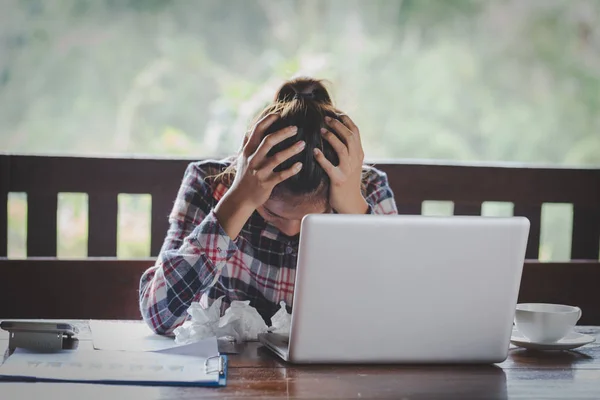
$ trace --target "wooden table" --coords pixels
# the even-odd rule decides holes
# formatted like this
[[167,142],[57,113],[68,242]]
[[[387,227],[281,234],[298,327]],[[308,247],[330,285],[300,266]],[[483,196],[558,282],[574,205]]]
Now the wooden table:
[[[597,342],[573,351],[557,352],[533,352],[511,347],[508,359],[501,364],[490,366],[293,366],[280,361],[258,342],[225,346],[222,351],[237,351],[229,356],[229,371],[227,388],[182,388],[97,385],[62,383],[30,383],[0,382],[0,399],[81,399],[85,400],[108,399],[112,400],[126,399],[267,398],[368,398],[417,399],[443,398],[452,399],[600,399],[600,326],[590,327],[576,327],[579,332],[591,334],[597,338]],[[87,322],[76,321],[81,330],[79,348],[92,348]],[[6,350],[8,342],[6,332],[0,330],[0,347]]]

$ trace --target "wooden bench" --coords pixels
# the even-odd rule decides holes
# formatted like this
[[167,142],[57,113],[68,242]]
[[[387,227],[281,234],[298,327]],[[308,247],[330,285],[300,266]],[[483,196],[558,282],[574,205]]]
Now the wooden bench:
[[[0,243],[0,318],[140,318],[137,306],[137,287],[141,273],[153,263],[152,259],[138,260],[117,260],[117,195],[122,193],[151,195],[151,256],[157,256],[168,227],[167,218],[189,159],[92,158],[0,155]],[[600,267],[599,258],[600,236],[600,169],[564,168],[547,168],[501,165],[420,164],[395,162],[377,164],[388,176],[401,214],[420,214],[423,201],[454,201],[454,215],[479,215],[484,201],[514,202],[514,215],[526,216],[532,222],[519,301],[557,302],[580,305],[585,312],[581,324],[600,324]],[[87,193],[89,215],[88,258],[81,260],[56,259],[57,237],[57,196],[65,192]],[[558,263],[537,262],[540,242],[541,209],[544,203],[573,203],[573,219],[571,261]],[[7,259],[7,205],[9,192],[26,192],[28,207],[27,230],[27,259],[18,260]]]

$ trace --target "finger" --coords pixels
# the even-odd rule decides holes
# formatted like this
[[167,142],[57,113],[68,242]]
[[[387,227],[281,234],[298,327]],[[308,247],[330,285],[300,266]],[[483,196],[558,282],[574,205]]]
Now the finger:
[[265,132],[274,122],[278,120],[280,114],[272,113],[267,115],[255,124],[250,133],[246,141],[245,146],[246,154],[249,155],[254,154],[256,150],[260,144]]
[[325,117],[325,120],[329,127],[337,133],[344,141],[347,144],[354,139],[354,135],[352,131],[341,122],[339,120],[329,117]]
[[301,162],[297,162],[291,167],[285,170],[275,173],[274,172],[270,181],[275,185],[284,181],[295,175],[301,171],[302,167],[303,166]]
[[347,128],[353,133],[353,138],[356,139],[350,142],[355,144],[349,146],[350,154],[357,157],[362,160],[364,157],[364,153],[362,147],[362,142],[359,130],[355,123],[351,119],[348,115],[344,114],[338,114],[338,116],[342,121]]
[[348,115],[344,114],[338,114],[344,125],[352,132],[357,136],[360,137],[360,133],[358,128]]
[[250,135],[251,135],[251,131],[247,131],[244,135],[243,141],[241,146],[240,151],[242,151],[244,149],[248,142]]
[[253,157],[253,163],[256,167],[262,165],[268,153],[274,146],[291,137],[297,134],[297,127],[291,126],[282,129],[274,133],[267,135],[262,141],[258,147]]
[[347,157],[349,153],[348,147],[333,133],[322,127],[321,132],[322,136],[329,142],[334,149],[338,155],[340,159],[343,157]]
[[263,168],[271,172],[278,166],[293,156],[299,153],[304,150],[305,146],[305,141],[299,141],[293,145],[275,154],[267,159]]
[[324,155],[320,150],[315,148],[314,153],[316,159],[319,164],[325,171],[328,175],[331,180],[334,181],[338,178],[338,172],[339,174],[338,168],[333,165]]

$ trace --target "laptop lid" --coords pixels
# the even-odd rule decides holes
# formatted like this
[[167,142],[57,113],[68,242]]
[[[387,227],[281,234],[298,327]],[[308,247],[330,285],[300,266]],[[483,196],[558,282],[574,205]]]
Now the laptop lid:
[[361,215],[324,215],[308,215],[302,222],[290,337],[289,361],[301,363],[337,362],[476,363],[500,362],[506,358],[520,283],[530,222],[525,218],[393,216]]

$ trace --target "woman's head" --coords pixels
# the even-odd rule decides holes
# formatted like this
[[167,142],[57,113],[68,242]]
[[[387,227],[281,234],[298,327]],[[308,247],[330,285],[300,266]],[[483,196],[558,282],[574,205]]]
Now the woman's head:
[[284,83],[278,90],[272,103],[263,110],[258,117],[259,119],[270,113],[278,113],[280,118],[267,129],[265,136],[274,133],[287,126],[296,126],[298,130],[296,135],[278,144],[267,155],[272,156],[299,141],[304,141],[306,145],[304,150],[281,164],[275,171],[288,169],[297,162],[302,162],[302,168],[299,173],[284,181],[275,187],[269,200],[258,210],[264,218],[276,226],[284,233],[291,236],[298,234],[301,220],[305,214],[330,212],[328,201],[330,180],[327,174],[315,158],[313,151],[317,147],[333,165],[338,165],[339,161],[337,154],[328,141],[324,140],[320,131],[325,125],[325,117],[339,118],[340,111],[335,108],[328,92],[320,81],[308,78],[299,78]]
[[276,94],[273,103],[264,109],[260,117],[276,111],[281,117],[266,130],[265,136],[275,132],[287,126],[295,126],[299,129],[296,135],[278,144],[269,153],[269,157],[301,140],[306,143],[305,150],[281,164],[275,171],[287,169],[297,162],[302,162],[303,166],[302,171],[275,187],[271,198],[302,196],[303,199],[310,198],[315,201],[326,202],[329,185],[329,178],[326,173],[316,160],[312,151],[316,148],[320,149],[329,160],[335,165],[339,163],[337,154],[330,144],[321,136],[320,129],[325,126],[324,117],[329,116],[336,119],[340,112],[334,107],[330,96],[326,89],[320,81],[308,78],[299,78],[284,83]]

